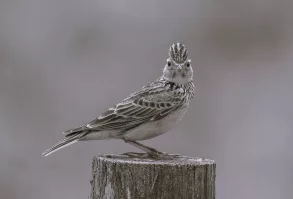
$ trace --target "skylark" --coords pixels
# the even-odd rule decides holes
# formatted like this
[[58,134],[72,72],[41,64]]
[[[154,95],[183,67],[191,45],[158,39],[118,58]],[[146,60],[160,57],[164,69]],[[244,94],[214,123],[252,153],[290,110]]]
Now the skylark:
[[158,158],[163,157],[165,153],[160,152],[155,149],[137,142],[158,136],[170,130],[176,123],[180,121],[188,109],[190,101],[194,97],[195,87],[193,81],[193,71],[191,65],[191,61],[188,57],[188,52],[183,43],[173,43],[169,50],[169,55],[161,77],[136,91],[131,94],[119,103],[109,109],[97,118],[85,125],[63,132],[65,139],[46,151],[41,155],[46,156],[60,149],[79,141],[113,139],[121,139],[130,144],[141,149],[148,155]]

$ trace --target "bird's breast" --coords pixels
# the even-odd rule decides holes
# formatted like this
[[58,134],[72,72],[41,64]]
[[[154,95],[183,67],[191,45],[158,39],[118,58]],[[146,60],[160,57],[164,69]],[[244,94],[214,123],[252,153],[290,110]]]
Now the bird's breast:
[[159,120],[155,121],[150,121],[143,124],[135,128],[128,131],[123,134],[123,138],[127,140],[136,141],[149,139],[160,135],[170,130],[179,122],[186,112],[187,111],[187,107],[183,107],[172,112],[170,114],[163,118]]

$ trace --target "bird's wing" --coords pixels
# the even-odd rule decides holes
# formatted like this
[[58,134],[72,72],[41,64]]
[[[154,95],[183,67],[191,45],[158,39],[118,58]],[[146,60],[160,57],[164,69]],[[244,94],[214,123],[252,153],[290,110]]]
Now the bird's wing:
[[161,119],[169,113],[178,108],[182,103],[182,94],[183,90],[171,84],[163,82],[157,80],[157,81],[151,83],[132,93],[129,97],[125,99],[121,102],[114,106],[109,109],[97,118],[85,125],[77,128],[66,131],[64,134],[71,135],[77,132],[91,130],[99,131],[106,130],[110,130],[119,129],[123,130],[132,128],[141,124],[148,121]]

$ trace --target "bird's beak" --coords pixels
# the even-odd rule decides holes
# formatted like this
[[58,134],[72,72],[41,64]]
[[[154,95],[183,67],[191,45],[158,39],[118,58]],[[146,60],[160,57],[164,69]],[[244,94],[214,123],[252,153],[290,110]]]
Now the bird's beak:
[[178,65],[179,70],[182,70],[182,65]]

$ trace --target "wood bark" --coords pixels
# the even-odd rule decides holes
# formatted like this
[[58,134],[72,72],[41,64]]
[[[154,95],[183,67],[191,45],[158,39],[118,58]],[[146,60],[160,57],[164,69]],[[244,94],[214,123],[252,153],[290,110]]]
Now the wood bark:
[[216,163],[212,160],[180,156],[172,160],[157,160],[146,158],[135,158],[123,155],[101,155],[94,158],[92,164],[91,199],[215,199],[215,177]]

